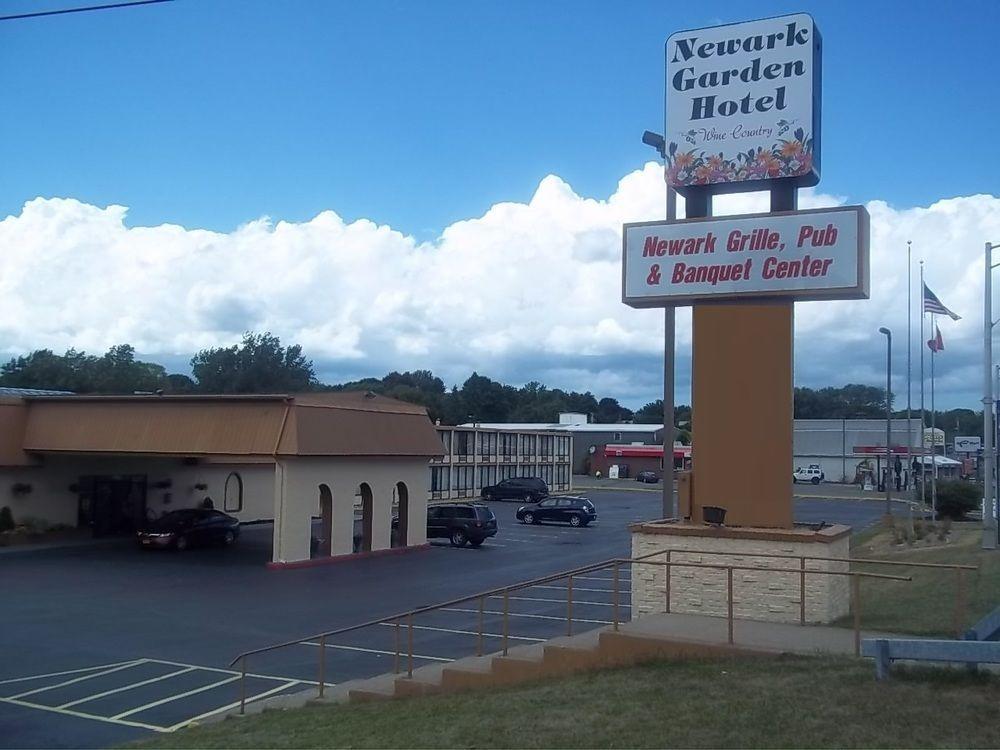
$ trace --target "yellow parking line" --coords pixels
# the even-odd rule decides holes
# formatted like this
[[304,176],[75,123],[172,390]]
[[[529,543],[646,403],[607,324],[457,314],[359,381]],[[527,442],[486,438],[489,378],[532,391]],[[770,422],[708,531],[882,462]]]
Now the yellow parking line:
[[66,708],[83,703],[98,699],[109,695],[144,686],[155,682],[167,679],[189,672],[194,671],[195,667],[188,667],[167,674],[159,677],[152,678],[117,688],[105,691],[80,699],[63,704],[57,708]]
[[113,668],[92,674],[90,674],[53,685],[35,689],[11,696],[6,700],[14,700],[23,698],[27,696],[59,688],[84,681],[92,678],[109,674],[136,666],[144,663],[148,660],[142,659],[131,662],[127,662]]
[[9,698],[0,698],[0,702],[7,703],[21,707],[32,708],[77,718],[89,719],[106,723],[129,726],[160,732],[168,731],[165,727],[139,722],[118,720],[111,718],[73,710],[65,709]]

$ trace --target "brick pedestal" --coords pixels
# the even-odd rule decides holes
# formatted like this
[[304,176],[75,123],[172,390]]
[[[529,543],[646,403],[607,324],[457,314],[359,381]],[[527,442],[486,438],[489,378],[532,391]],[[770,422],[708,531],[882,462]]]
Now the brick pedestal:
[[[761,567],[762,570],[733,570],[733,605],[735,618],[799,623],[801,614],[801,557],[849,558],[850,527],[836,525],[817,531],[802,528],[784,529],[735,528],[659,522],[632,524],[632,558],[659,552],[652,560],[666,561],[669,549],[671,562]],[[669,586],[671,612],[719,616],[727,616],[728,583],[726,570],[678,566],[671,567]],[[824,570],[848,571],[849,563],[805,559],[805,622],[810,623],[828,623],[850,613],[850,576],[813,573]],[[666,566],[632,564],[632,618],[650,613],[666,611],[667,571]],[[759,557],[764,554],[796,556],[792,558]]]

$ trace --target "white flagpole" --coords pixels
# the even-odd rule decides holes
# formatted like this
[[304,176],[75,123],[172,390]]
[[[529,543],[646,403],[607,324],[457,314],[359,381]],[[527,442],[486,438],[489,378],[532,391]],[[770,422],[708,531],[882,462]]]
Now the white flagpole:
[[[931,350],[930,380],[931,386],[931,426],[932,464],[932,503],[933,518],[936,520],[937,499],[937,476],[936,425],[935,402],[935,360],[937,351],[936,348]],[[935,320],[935,316],[932,312],[931,317],[931,334],[936,342],[937,337]]]
[[926,506],[926,446],[924,438],[924,432],[926,424],[924,391],[925,387],[924,364],[924,287],[923,260],[920,260],[920,345],[920,414],[921,428],[920,432],[921,448],[921,504]]
[[909,497],[913,498],[912,483],[913,479],[912,462],[912,445],[913,441],[912,426],[911,380],[912,366],[912,276],[911,253],[911,241],[907,241],[907,375],[907,455],[906,475],[909,479],[907,487]]

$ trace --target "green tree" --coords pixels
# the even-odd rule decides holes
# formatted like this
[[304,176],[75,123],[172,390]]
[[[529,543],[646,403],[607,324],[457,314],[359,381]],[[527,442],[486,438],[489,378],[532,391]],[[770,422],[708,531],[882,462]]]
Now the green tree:
[[617,399],[606,397],[598,400],[598,407],[594,415],[594,421],[600,423],[618,423],[630,421],[633,417],[632,411],[620,405]]
[[314,390],[318,384],[314,374],[312,362],[305,358],[300,345],[281,346],[280,339],[270,333],[256,334],[247,332],[240,343],[231,347],[202,350],[191,361],[192,371],[199,391],[207,393],[293,393]]

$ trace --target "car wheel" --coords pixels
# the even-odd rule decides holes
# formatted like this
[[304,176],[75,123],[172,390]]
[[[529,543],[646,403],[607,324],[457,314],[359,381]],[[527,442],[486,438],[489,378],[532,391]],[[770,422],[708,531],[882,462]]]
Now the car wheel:
[[189,545],[188,541],[186,537],[182,535],[178,537],[175,541],[175,549],[179,551],[183,551],[187,549]]
[[462,529],[456,529],[452,531],[450,538],[451,544],[456,547],[463,547],[467,542],[467,535]]
[[576,515],[571,515],[569,521],[570,525],[574,527],[580,527],[582,524],[582,520],[580,516]]
[[480,539],[478,540],[470,540],[470,542],[469,542],[472,547],[477,548],[481,546],[484,542],[484,540]]
[[524,514],[523,519],[523,523],[528,524],[535,524],[535,517],[533,513],[529,512]]
[[227,530],[224,535],[223,540],[223,544],[226,546],[230,546],[234,544],[236,540],[236,537],[233,531]]
[[818,485],[820,482],[820,478],[818,477],[813,477],[810,482],[814,485]]

